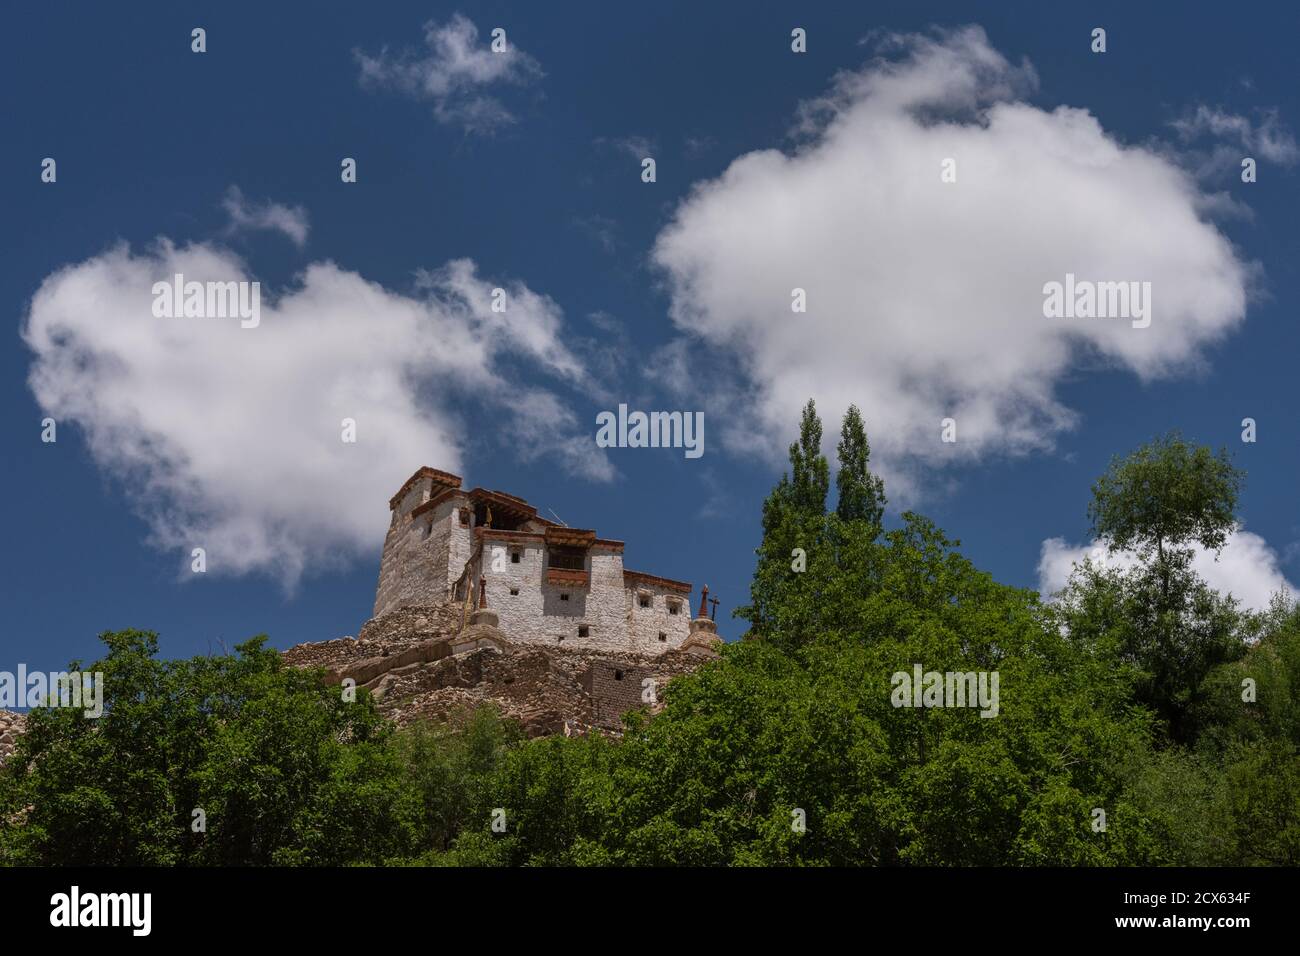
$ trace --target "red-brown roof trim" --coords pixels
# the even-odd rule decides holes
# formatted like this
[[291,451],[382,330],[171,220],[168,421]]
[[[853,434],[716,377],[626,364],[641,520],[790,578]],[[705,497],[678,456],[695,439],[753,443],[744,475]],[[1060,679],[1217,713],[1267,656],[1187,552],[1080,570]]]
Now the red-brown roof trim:
[[536,509],[523,499],[478,487],[468,492],[470,499],[476,503],[482,501],[494,506],[499,510],[516,513],[531,519],[536,516]]
[[545,531],[545,537],[548,544],[553,545],[588,549],[594,542],[596,537],[594,530],[563,527],[547,527]]
[[490,528],[483,526],[479,526],[474,531],[483,538],[498,538],[510,540],[527,540],[544,542],[545,538],[542,533]]
[[462,478],[449,472],[441,471],[424,465],[416,471],[401,487],[398,491],[390,500],[390,510],[395,509],[401,500],[415,483],[423,478],[430,478],[439,483],[456,488],[461,486]]
[[458,488],[450,488],[436,495],[412,510],[411,515],[414,518],[434,509],[439,505],[445,501],[459,496],[463,496],[464,492]]
[[666,578],[651,574],[624,569],[623,573],[625,586],[631,583],[641,582],[656,585],[685,594],[690,594],[693,586],[689,583]]

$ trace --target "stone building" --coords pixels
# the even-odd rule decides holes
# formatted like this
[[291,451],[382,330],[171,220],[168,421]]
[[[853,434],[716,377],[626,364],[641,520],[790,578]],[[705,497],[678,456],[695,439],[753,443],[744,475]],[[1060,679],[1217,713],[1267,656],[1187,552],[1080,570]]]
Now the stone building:
[[561,646],[569,649],[657,654],[680,648],[690,635],[690,583],[626,569],[623,564],[624,542],[598,537],[594,530],[572,528],[540,516],[530,503],[507,493],[479,488],[464,490],[461,477],[426,467],[413,474],[390,501],[391,519],[384,546],[374,613],[376,620],[403,608],[453,603],[463,607],[461,627],[477,602],[480,578],[486,582],[486,600],[512,642]]
[[350,681],[372,693],[382,712],[401,724],[420,718],[443,718],[489,703],[520,723],[529,735],[619,732],[624,714],[635,707],[657,712],[666,683],[717,656],[720,644],[704,587],[697,615],[691,617],[689,583],[623,568],[623,543],[544,518],[527,501],[504,492],[462,488],[461,477],[427,467],[416,472],[390,500],[391,520],[385,540],[373,617],[363,625],[357,637],[299,645],[284,652],[290,666],[325,668],[328,682]]

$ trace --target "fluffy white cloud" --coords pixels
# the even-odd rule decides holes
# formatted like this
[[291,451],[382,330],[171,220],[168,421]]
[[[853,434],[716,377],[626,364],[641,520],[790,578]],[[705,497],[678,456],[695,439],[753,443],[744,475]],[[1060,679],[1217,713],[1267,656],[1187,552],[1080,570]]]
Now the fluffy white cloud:
[[230,219],[228,232],[233,233],[244,230],[264,230],[280,232],[301,248],[306,244],[309,231],[309,222],[306,210],[300,206],[292,207],[269,201],[258,203],[248,201],[238,186],[231,186],[223,200],[223,206]]
[[[576,384],[585,370],[561,343],[561,314],[554,302],[520,285],[507,285],[508,311],[491,311],[491,289],[466,259],[422,275],[412,295],[398,294],[327,261],[312,264],[274,300],[263,288],[259,326],[245,329],[237,318],[154,318],[152,284],[181,272],[187,281],[247,281],[255,278],[231,251],[207,243],[181,246],[162,240],[143,254],[122,245],[48,276],[32,299],[22,336],[36,355],[28,381],[44,413],[83,428],[94,461],[126,488],[159,547],[183,551],[203,546],[212,572],[269,572],[291,587],[303,573],[376,551],[386,526],[388,497],[422,463],[458,471],[465,441],[514,445],[527,460],[554,451],[568,470],[597,481],[611,478],[614,470],[563,402],[539,385],[519,386],[516,371]],[[341,442],[341,421],[356,420],[357,443]]]
[[[1223,593],[1230,593],[1247,607],[1259,610],[1267,608],[1272,595],[1283,591],[1295,597],[1300,591],[1286,579],[1279,566],[1279,556],[1259,535],[1239,530],[1230,536],[1221,552],[1217,555],[1196,545],[1192,565],[1194,571],[1212,587]],[[1088,559],[1095,563],[1127,570],[1138,564],[1138,560],[1131,552],[1109,552],[1101,542],[1095,541],[1090,545],[1072,545],[1058,537],[1045,540],[1042,544],[1038,569],[1038,590],[1047,598],[1064,588],[1074,566]]]
[[429,52],[421,56],[410,52],[394,55],[384,49],[376,57],[355,50],[363,85],[394,88],[414,97],[432,102],[435,116],[440,122],[462,126],[469,132],[484,133],[514,122],[515,118],[497,98],[484,92],[485,87],[502,84],[523,85],[542,75],[539,63],[509,40],[504,52],[493,52],[487,42],[480,42],[478,28],[470,19],[458,13],[443,25],[430,20],[424,26],[424,40]]
[[[1239,260],[1227,239],[1202,217],[1204,198],[1190,175],[1151,149],[1119,143],[1088,110],[1063,106],[1047,111],[1022,99],[1037,83],[1032,67],[1008,63],[977,26],[929,37],[893,37],[901,56],[837,78],[831,93],[800,110],[801,146],[791,154],[768,148],[740,156],[716,179],[698,184],[657,239],[652,258],[667,278],[673,320],[681,331],[735,357],[739,382],[753,390],[743,403],[713,398],[706,407],[726,413],[730,443],[781,455],[806,398],[817,397],[830,447],[847,404],[859,404],[894,498],[912,496],[914,469],[983,455],[1044,450],[1077,418],[1056,396],[1057,383],[1082,359],[1120,366],[1148,379],[1196,366],[1204,348],[1243,321],[1253,268]],[[1150,328],[1135,328],[1125,319],[1046,319],[1043,286],[1069,273],[1086,280],[1146,281],[1152,284],[1153,316]],[[956,419],[958,444],[942,444],[940,422]],[[807,290],[807,314],[791,312],[793,288]],[[957,182],[941,182],[941,162],[956,160]],[[697,386],[722,373],[715,366],[693,379]]]

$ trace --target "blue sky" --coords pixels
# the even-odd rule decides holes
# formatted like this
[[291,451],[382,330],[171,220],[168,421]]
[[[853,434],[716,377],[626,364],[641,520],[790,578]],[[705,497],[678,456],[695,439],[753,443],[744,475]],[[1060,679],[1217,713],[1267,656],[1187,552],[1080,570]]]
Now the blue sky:
[[[1233,17],[1208,4],[1180,6],[1177,16],[1102,3],[1069,14],[1042,4],[702,5],[313,4],[309,13],[236,2],[200,12],[149,2],[124,8],[87,5],[72,18],[25,4],[4,9],[2,206],[8,238],[0,289],[8,331],[1,348],[4,659],[42,669],[98,655],[97,632],[130,626],[158,630],[165,656],[200,654],[265,631],[277,647],[357,633],[372,605],[389,494],[419,465],[457,469],[470,484],[510,491],[580,527],[626,541],[628,567],[705,584],[722,600],[723,635],[739,634],[761,510],[806,397],[827,409],[828,453],[846,401],[861,403],[892,501],[931,515],[977,564],[1007,583],[1037,587],[1045,541],[1059,537],[1058,559],[1086,546],[1088,486],[1111,458],[1170,428],[1230,451],[1249,474],[1240,510],[1251,539],[1231,557],[1231,581],[1300,581],[1299,434],[1293,367],[1300,346],[1295,127],[1294,13],[1267,6]],[[133,366],[134,277],[187,257],[259,280],[271,314],[263,327],[154,346]],[[1117,280],[1152,278],[1157,296],[1152,328],[1050,329],[1034,309],[1042,277],[1023,263],[1042,249],[1043,261]],[[638,409],[703,411],[707,452],[696,461],[673,449],[595,449],[595,415],[623,401]],[[339,448],[335,398],[366,402],[358,446]],[[205,575],[192,575],[179,540],[199,534],[221,542]],[[475,296],[501,285],[517,306],[504,328],[484,319]],[[484,60],[493,27],[505,28],[512,61]],[[937,444],[944,410],[957,408],[958,446]],[[957,156],[959,181],[938,191],[943,148]],[[952,114],[950,130],[914,119],[913,104]],[[801,284],[809,289],[809,316],[791,315],[787,290]],[[1240,157],[1258,159],[1258,182],[1240,182]],[[341,158],[357,158],[358,182],[340,182]],[[808,53],[790,51],[791,28],[807,29]],[[58,442],[40,442],[40,421],[59,420]],[[1090,30],[1107,28],[1107,52],[1090,52]],[[1242,418],[1257,420],[1258,442],[1240,442]],[[193,27],[207,30],[207,53],[190,52]],[[656,159],[656,182],[641,182],[641,156]],[[57,160],[57,183],[41,182],[42,158]],[[67,339],[91,350],[88,370]]]

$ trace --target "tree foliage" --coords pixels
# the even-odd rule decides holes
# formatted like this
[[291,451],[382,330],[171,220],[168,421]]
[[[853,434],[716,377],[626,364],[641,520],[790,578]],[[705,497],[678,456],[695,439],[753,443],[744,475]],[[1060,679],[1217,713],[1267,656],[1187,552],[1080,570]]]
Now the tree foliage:
[[836,481],[838,495],[836,513],[841,521],[848,522],[862,520],[878,528],[882,525],[886,501],[882,479],[869,471],[870,448],[860,410],[851,404],[843,421],[841,437],[837,447],[839,466]]
[[1088,514],[1095,534],[1116,550],[1154,550],[1163,555],[1165,547],[1197,542],[1211,551],[1221,548],[1235,523],[1235,509],[1243,473],[1234,467],[1223,449],[1216,454],[1204,446],[1192,446],[1175,431],[1138,449],[1125,458],[1113,460],[1108,471],[1095,482]]

